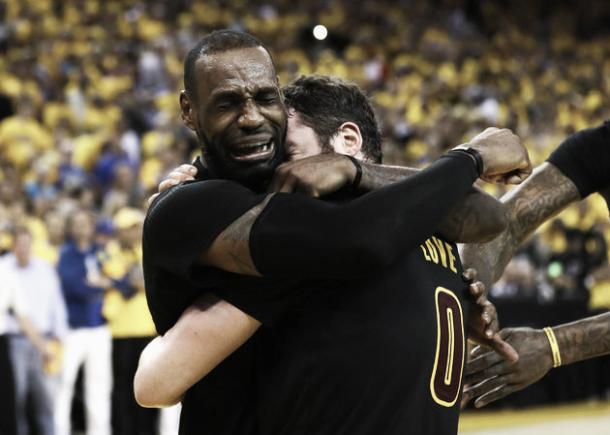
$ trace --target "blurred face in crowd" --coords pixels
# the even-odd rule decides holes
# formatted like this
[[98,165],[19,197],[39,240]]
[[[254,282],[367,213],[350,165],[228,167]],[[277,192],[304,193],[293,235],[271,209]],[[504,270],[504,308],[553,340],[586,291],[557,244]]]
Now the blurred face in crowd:
[[117,166],[114,176],[114,187],[119,190],[125,191],[129,191],[132,187],[134,182],[134,175],[132,169],[128,166],[130,165],[122,164]]
[[78,242],[89,243],[93,240],[95,229],[93,217],[89,213],[85,211],[77,211],[72,217],[70,222],[70,226],[68,230],[73,239]]
[[286,114],[272,61],[266,50],[261,47],[251,47],[203,55],[197,61],[195,66],[197,79],[195,95],[187,95],[184,91],[181,96],[182,117],[186,125],[195,131],[204,148],[204,159],[215,175],[247,183],[260,183],[268,180],[279,163],[284,160],[284,141],[286,130]]
[[32,248],[32,237],[29,233],[24,231],[15,233],[13,244],[13,254],[14,254],[18,264],[22,267],[26,266],[30,263]]
[[125,247],[135,247],[140,243],[142,235],[142,225],[137,224],[130,227],[118,230],[117,233],[117,237],[121,245]]
[[64,236],[65,226],[65,222],[63,218],[59,213],[51,211],[45,215],[45,222],[50,240],[52,244],[59,244],[63,242]]

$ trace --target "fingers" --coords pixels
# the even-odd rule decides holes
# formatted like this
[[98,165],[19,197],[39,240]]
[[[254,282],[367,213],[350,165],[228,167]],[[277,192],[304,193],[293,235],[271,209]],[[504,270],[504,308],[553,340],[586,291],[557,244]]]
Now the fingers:
[[168,189],[177,185],[180,184],[180,181],[173,178],[167,178],[160,182],[158,186],[158,192],[161,193]]
[[[494,365],[489,366],[480,371],[472,372],[466,375],[465,382],[472,385],[477,384],[483,381],[492,377],[499,376],[504,376],[510,374],[512,370],[512,363],[509,363],[500,357],[499,357],[498,361],[502,361]],[[497,352],[492,354],[498,356]]]
[[297,178],[292,175],[293,174],[288,174],[284,179],[284,180],[281,186],[280,185],[277,191],[276,189],[276,192],[285,193],[290,193],[294,192],[297,186]]
[[490,391],[478,398],[475,402],[475,407],[480,408],[509,395],[520,389],[517,385],[505,384],[506,385],[501,385]]
[[477,345],[471,350],[470,355],[470,359],[473,360],[489,351],[486,347],[481,345]]
[[463,276],[464,278],[467,282],[471,282],[475,280],[477,275],[477,271],[473,268],[468,268],[463,272]]
[[471,296],[471,300],[477,304],[482,306],[486,304],[491,304],[487,299],[486,290],[486,286],[480,281],[474,281],[469,286],[469,292]]
[[494,335],[497,331],[497,322],[494,322],[494,319],[497,319],[495,306],[491,302],[487,301],[483,306],[483,310],[481,316],[487,327],[485,330],[485,335],[488,339],[492,339]]
[[514,364],[518,361],[519,355],[517,351],[507,342],[502,339],[499,334],[495,334],[488,345],[507,361]]
[[495,352],[491,351],[493,352],[488,352],[469,361],[466,368],[465,373],[466,376],[473,375],[482,371],[487,370],[491,368],[502,361],[503,361],[503,358]]
[[286,181],[286,179],[289,175],[289,170],[287,169],[290,167],[286,164],[281,164],[276,170],[272,180],[268,189],[270,193],[271,192],[279,192]]
[[173,171],[171,172],[178,172],[192,177],[196,175],[198,171],[196,167],[192,165],[188,164],[183,164]]
[[148,200],[148,206],[150,206],[159,195],[159,193],[156,193],[152,195]]
[[[481,382],[470,386],[464,389],[464,395],[466,395],[470,398],[473,398],[483,396],[497,389],[507,385],[509,381],[508,376],[498,376],[500,377],[489,378]],[[480,407],[481,404],[478,398],[475,402],[475,407]]]

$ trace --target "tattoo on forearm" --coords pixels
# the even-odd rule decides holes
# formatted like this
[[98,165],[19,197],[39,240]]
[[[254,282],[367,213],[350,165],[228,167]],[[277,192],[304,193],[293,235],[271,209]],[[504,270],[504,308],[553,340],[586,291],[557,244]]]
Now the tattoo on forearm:
[[530,178],[520,186],[503,197],[502,201],[507,205],[509,226],[498,238],[489,243],[469,245],[463,251],[464,262],[470,267],[477,269],[479,273],[478,278],[486,277],[487,281],[482,280],[488,287],[500,277],[504,269],[517,250],[520,244],[540,225],[546,220],[559,212],[569,204],[579,199],[579,193],[573,182],[566,177],[556,168],[550,164],[546,163],[538,168]]
[[554,328],[555,334],[557,337],[563,364],[568,364],[610,353],[610,313],[607,313]]
[[269,195],[266,199],[249,210],[225,229],[222,234],[222,239],[223,243],[227,248],[227,256],[231,259],[237,273],[252,275],[260,275],[255,266],[250,255],[249,244],[250,233],[252,226],[273,195]]

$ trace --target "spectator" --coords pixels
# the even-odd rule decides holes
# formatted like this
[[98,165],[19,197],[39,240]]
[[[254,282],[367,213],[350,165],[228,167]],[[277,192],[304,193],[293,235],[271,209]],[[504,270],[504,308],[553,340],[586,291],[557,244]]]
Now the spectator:
[[42,356],[31,341],[24,335],[22,330],[16,322],[9,325],[10,339],[10,352],[14,377],[17,435],[29,435],[29,425],[26,404],[31,399],[32,418],[38,434],[45,435],[54,433],[53,400],[56,380],[51,377],[55,367],[54,360],[60,356],[52,354],[51,349],[59,346],[51,346],[49,342],[62,340],[67,330],[67,322],[65,308],[56,271],[48,262],[32,256],[32,236],[29,230],[21,226],[14,231],[13,252],[4,260],[6,269],[16,276],[19,281],[24,306],[23,311],[37,332],[42,335],[47,342]]
[[141,234],[144,215],[139,209],[123,208],[114,217],[114,227],[117,232],[117,239],[106,246],[102,262],[102,272],[113,281],[113,287],[106,295],[104,306],[104,314],[108,320],[113,339],[113,364],[114,384],[112,398],[112,411],[113,433],[117,435],[142,435],[155,433],[158,410],[141,408],[136,402],[133,390],[133,380],[138,364],[140,353],[156,334],[155,328],[148,310],[144,289],[142,266]]
[[62,246],[58,267],[62,288],[68,311],[69,327],[64,346],[64,359],[61,385],[57,400],[56,421],[57,435],[70,435],[70,413],[74,386],[78,370],[83,363],[85,367],[85,402],[87,431],[88,435],[110,435],[110,398],[112,382],[111,363],[111,337],[102,312],[102,303],[105,290],[111,284],[100,272],[98,257],[99,251],[94,242],[94,218],[89,212],[81,209],[76,211],[69,217],[67,225],[68,241]]
[[17,433],[15,389],[15,382],[10,347],[10,340],[8,332],[8,324],[12,316],[16,320],[20,329],[38,351],[36,358],[40,359],[48,357],[45,341],[35,329],[30,321],[25,315],[26,305],[24,301],[18,277],[8,269],[2,260],[0,264],[0,275],[2,279],[0,286],[0,376],[3,380],[3,387],[0,393],[0,402],[2,406],[0,414],[0,433],[13,434]]

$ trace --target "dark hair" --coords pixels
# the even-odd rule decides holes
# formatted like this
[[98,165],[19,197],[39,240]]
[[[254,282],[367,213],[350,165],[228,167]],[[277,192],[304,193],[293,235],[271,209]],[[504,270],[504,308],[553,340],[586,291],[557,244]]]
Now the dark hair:
[[195,94],[195,65],[200,56],[215,53],[244,48],[261,47],[265,49],[269,55],[273,64],[273,61],[271,54],[266,46],[257,38],[247,33],[233,30],[224,29],[211,32],[200,40],[187,54],[184,64],[184,84],[187,94],[192,98]]
[[337,133],[338,128],[345,122],[353,122],[358,125],[363,139],[362,151],[365,157],[372,162],[380,163],[382,156],[381,146],[382,140],[381,135],[374,112],[369,100],[358,85],[333,77],[317,75],[302,76],[283,88],[286,106],[295,109],[301,116],[303,123],[314,130],[321,142],[322,146],[329,146],[331,140]]

